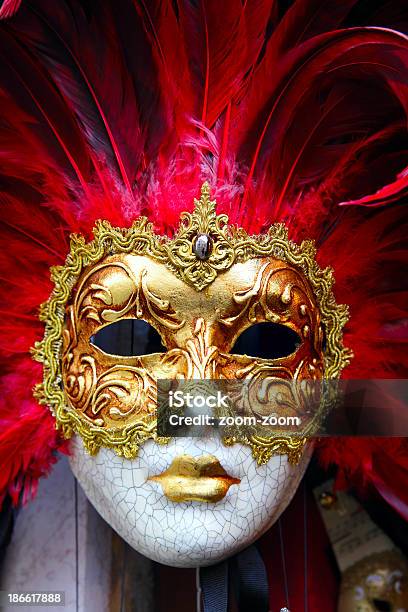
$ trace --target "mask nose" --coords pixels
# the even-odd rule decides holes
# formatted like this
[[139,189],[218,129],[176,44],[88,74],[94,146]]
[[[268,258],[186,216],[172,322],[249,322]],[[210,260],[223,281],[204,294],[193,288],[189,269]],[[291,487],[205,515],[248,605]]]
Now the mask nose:
[[203,318],[199,318],[196,322],[192,337],[187,340],[186,345],[188,356],[187,358],[189,363],[187,379],[204,380],[216,378],[216,367],[217,363],[216,358],[219,352],[218,346],[210,345],[207,324]]

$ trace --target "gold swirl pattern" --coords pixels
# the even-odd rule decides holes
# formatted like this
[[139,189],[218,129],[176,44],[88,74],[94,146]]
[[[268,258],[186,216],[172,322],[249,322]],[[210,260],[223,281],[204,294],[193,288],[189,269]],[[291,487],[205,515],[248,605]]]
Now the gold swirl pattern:
[[[69,437],[75,432],[81,435],[89,452],[94,453],[103,445],[126,457],[135,457],[140,444],[151,437],[162,444],[156,433],[157,378],[205,379],[210,378],[253,379],[254,385],[263,378],[276,376],[290,380],[298,378],[337,378],[353,355],[342,344],[342,330],[348,318],[348,306],[336,304],[332,291],[333,273],[330,268],[320,269],[315,260],[315,247],[309,239],[298,245],[288,239],[288,232],[283,224],[275,224],[264,235],[250,236],[241,228],[229,225],[227,215],[216,215],[215,202],[211,200],[209,186],[205,183],[192,213],[182,213],[179,229],[173,238],[157,235],[145,217],[138,218],[130,228],[114,228],[106,221],[96,221],[93,240],[87,243],[83,236],[73,234],[65,265],[50,268],[54,288],[50,297],[41,307],[40,318],[45,324],[44,338],[33,348],[33,357],[43,364],[43,382],[35,388],[35,396],[51,410],[63,435]],[[142,318],[157,329],[168,352],[128,358],[107,355],[92,345],[89,338],[103,327],[125,318]],[[296,354],[282,360],[265,360],[231,355],[230,350],[239,334],[256,321],[272,321],[287,325],[301,334],[302,346]],[[250,445],[258,462],[265,463],[272,454],[287,454],[291,462],[298,462],[307,437],[276,436],[268,439],[255,433],[252,437],[235,435],[225,439],[226,444],[239,442]],[[212,246],[205,258],[199,258],[194,249],[194,243],[199,235],[206,235]],[[324,332],[326,337],[324,355],[322,347]]]

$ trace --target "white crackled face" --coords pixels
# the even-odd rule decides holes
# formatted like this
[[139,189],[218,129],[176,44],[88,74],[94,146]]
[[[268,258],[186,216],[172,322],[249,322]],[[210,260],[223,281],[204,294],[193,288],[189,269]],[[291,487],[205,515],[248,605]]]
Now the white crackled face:
[[[157,445],[152,439],[143,444],[136,459],[129,460],[118,457],[112,450],[102,448],[96,457],[91,457],[84,449],[81,439],[76,436],[72,449],[71,465],[75,475],[91,502],[107,522],[135,549],[153,560],[169,565],[180,567],[194,567],[208,565],[219,562],[251,544],[271,526],[285,509],[295,492],[310,458],[311,446],[307,446],[298,465],[294,466],[289,464],[286,456],[274,456],[264,465],[258,465],[252,456],[251,448],[238,444],[226,448],[219,439],[173,438],[168,445]],[[224,497],[215,503],[197,501],[177,502],[171,501],[165,496],[161,483],[148,479],[167,470],[177,456],[188,455],[196,459],[209,454],[214,456],[229,475],[240,482],[229,487]]]

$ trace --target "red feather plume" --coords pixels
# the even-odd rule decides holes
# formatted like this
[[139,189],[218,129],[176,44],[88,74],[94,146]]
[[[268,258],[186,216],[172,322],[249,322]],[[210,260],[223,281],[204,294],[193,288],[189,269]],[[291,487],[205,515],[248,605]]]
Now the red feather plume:
[[[351,377],[407,377],[407,288],[403,269],[407,262],[405,197],[408,189],[407,147],[408,69],[407,11],[402,2],[376,2],[374,9],[358,0],[296,0],[290,4],[276,0],[229,0],[222,5],[214,0],[106,0],[73,0],[22,2],[5,0],[0,9],[0,31],[0,52],[2,56],[0,155],[0,211],[2,222],[0,264],[3,293],[0,322],[1,373],[0,442],[0,497],[9,492],[16,502],[35,490],[37,480],[67,447],[58,436],[50,413],[35,402],[31,390],[42,374],[29,356],[30,347],[43,333],[37,310],[50,293],[49,266],[64,263],[71,231],[90,236],[95,219],[104,218],[119,226],[128,226],[139,214],[147,214],[159,232],[173,233],[181,211],[190,209],[200,183],[209,180],[221,211],[253,233],[277,221],[287,222],[292,239],[315,238],[320,264],[334,267],[337,301],[350,304],[351,316],[344,341],[356,354],[345,374]],[[407,516],[408,455],[406,441],[346,440],[322,441],[319,450],[324,464],[339,464],[341,476],[371,483],[402,515]],[[391,484],[386,479],[386,469],[397,475]]]
[[0,8],[0,19],[4,19],[12,17],[17,11],[19,8],[22,1],[23,0],[3,0],[3,2]]

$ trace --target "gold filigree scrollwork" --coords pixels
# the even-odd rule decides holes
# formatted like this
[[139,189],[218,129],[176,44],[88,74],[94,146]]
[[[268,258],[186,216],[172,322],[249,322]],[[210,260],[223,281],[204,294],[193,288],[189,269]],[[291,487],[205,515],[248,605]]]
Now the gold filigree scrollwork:
[[[50,408],[56,419],[57,425],[68,438],[74,431],[80,434],[90,452],[96,452],[100,446],[112,447],[120,455],[134,458],[140,444],[148,438],[155,438],[156,418],[141,420],[120,428],[120,414],[117,414],[117,427],[109,429],[90,421],[82,410],[75,410],[67,404],[66,393],[70,393],[81,399],[84,384],[102,389],[92,394],[91,405],[98,420],[99,408],[113,402],[115,393],[110,390],[108,398],[103,387],[103,376],[93,371],[91,362],[85,360],[73,379],[67,379],[65,392],[62,385],[61,363],[63,358],[72,359],[72,349],[77,341],[75,327],[64,319],[74,316],[69,307],[73,289],[88,268],[94,273],[97,266],[110,265],[104,258],[126,254],[143,256],[164,265],[178,278],[198,292],[203,290],[221,274],[230,269],[232,265],[268,256],[288,263],[307,279],[313,292],[326,333],[326,346],[324,360],[324,373],[326,378],[336,378],[351,359],[352,353],[342,345],[342,330],[348,319],[348,306],[336,304],[332,291],[333,273],[330,268],[320,269],[315,260],[315,247],[311,241],[304,241],[299,245],[289,240],[287,230],[283,224],[274,224],[265,235],[250,236],[241,228],[229,225],[227,215],[216,215],[215,202],[211,200],[209,186],[205,183],[192,213],[183,213],[178,231],[173,238],[157,235],[146,218],[138,218],[130,228],[114,228],[106,221],[97,221],[94,230],[94,239],[88,243],[82,235],[71,235],[70,251],[64,265],[51,268],[51,275],[54,288],[48,300],[41,306],[40,318],[45,324],[44,338],[33,348],[33,357],[43,364],[43,383],[37,386],[35,393],[39,400]],[[185,323],[178,320],[169,303],[150,291],[145,271],[137,279],[122,268],[128,279],[130,289],[129,298],[119,308],[108,288],[96,280],[89,287],[103,307],[99,309],[92,304],[81,312],[81,316],[89,317],[100,325],[105,325],[133,309],[137,317],[141,314],[141,302],[151,318],[174,332]],[[204,328],[202,322],[187,346],[189,375],[212,376],[215,360],[214,346],[204,351],[199,340]],[[252,448],[258,462],[263,463],[274,453],[286,453],[292,460],[300,454],[301,438],[252,442]],[[194,238],[203,233],[210,237],[212,248],[205,260],[200,260],[193,250]],[[236,300],[251,314],[251,294],[236,296]],[[114,385],[118,394],[126,393],[130,390],[124,385]],[[292,287],[288,287],[287,294],[281,297],[291,299]],[[72,325],[67,337],[64,331],[66,325]],[[176,354],[170,351],[165,358],[176,358]],[[137,373],[128,368],[129,377]],[[274,313],[268,306],[270,317]],[[115,378],[115,371],[108,375]],[[130,379],[125,377],[124,382],[129,383]]]
[[[202,290],[215,279],[218,273],[231,267],[235,260],[235,254],[232,236],[228,229],[228,217],[224,215],[216,215],[215,208],[215,201],[210,200],[210,191],[209,186],[206,182],[202,187],[200,200],[194,199],[195,208],[193,213],[182,213],[180,227],[173,241],[169,243],[167,248],[169,261],[175,272],[183,280],[198,290]],[[205,234],[209,236],[212,242],[212,250],[208,260],[203,261],[197,258],[193,251],[194,239],[201,234]]]
[[231,436],[222,439],[225,445],[230,446],[238,442],[250,446],[252,450],[252,455],[259,465],[265,465],[273,455],[286,455],[290,464],[294,465],[298,465],[308,438],[302,437],[275,436],[268,438],[257,436],[251,436],[250,438]]
[[208,346],[205,335],[206,333],[206,323],[203,318],[198,318],[196,323],[192,338],[188,339],[186,343],[186,349],[174,348],[163,355],[162,360],[163,365],[184,361],[183,376],[186,380],[191,380],[195,379],[200,380],[216,378],[216,369],[217,365],[216,358],[218,355],[218,348],[214,346]]
[[80,358],[78,366],[67,369],[64,379],[64,388],[68,398],[73,406],[87,417],[93,425],[104,426],[104,419],[97,417],[102,410],[113,420],[137,414],[143,411],[148,418],[155,414],[155,381],[141,368],[125,365],[119,365],[113,366],[98,375],[94,358],[89,355],[84,355]]
[[[134,276],[130,268],[123,262],[107,262],[94,267],[82,280],[77,292],[74,304],[74,319],[78,321],[82,319],[94,319],[98,324],[110,323],[118,320],[131,311],[136,318],[142,318],[144,314],[144,305],[150,315],[155,321],[171,330],[179,330],[186,322],[178,319],[168,300],[163,300],[149,289],[147,282],[147,269],[141,269],[138,279]],[[115,270],[115,268],[123,272],[125,276],[120,279],[113,287],[109,288],[100,283],[89,283],[92,277],[103,271]],[[120,302],[124,295],[128,298],[120,309],[114,309],[115,302]],[[108,306],[100,311],[95,306],[95,299]],[[93,299],[90,304],[85,302],[90,295]]]

